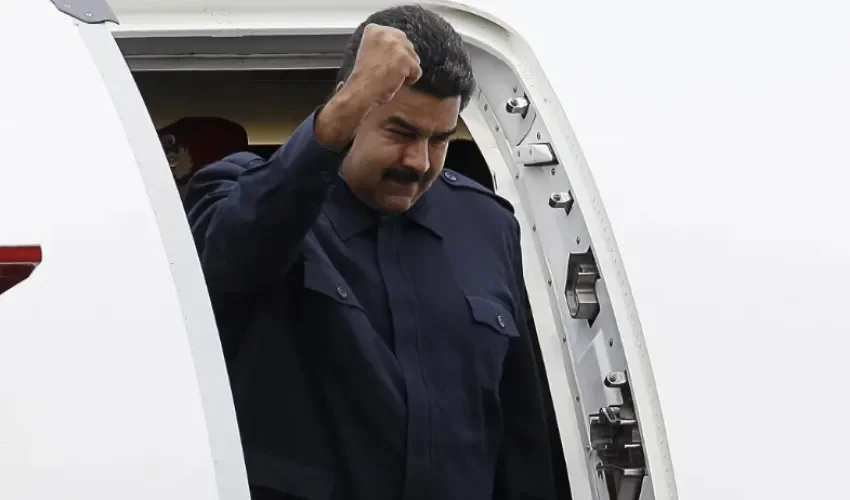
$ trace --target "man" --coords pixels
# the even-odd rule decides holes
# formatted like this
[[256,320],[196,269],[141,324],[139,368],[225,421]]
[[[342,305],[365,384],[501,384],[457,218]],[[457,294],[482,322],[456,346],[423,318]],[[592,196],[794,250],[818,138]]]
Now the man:
[[369,17],[355,32],[345,54],[334,96],[299,126],[290,139],[269,161],[243,152],[201,169],[190,182],[190,221],[195,233],[228,364],[253,499],[416,500],[553,499],[553,477],[539,385],[527,325],[529,317],[522,274],[518,226],[509,204],[478,184],[442,168],[447,146],[475,86],[470,62],[459,35],[439,16],[418,6],[388,8]]
[[244,151],[248,146],[248,136],[246,130],[240,125],[227,119],[216,117],[184,117],[157,131],[168,160],[181,197],[185,197],[188,180],[200,167],[239,151]]

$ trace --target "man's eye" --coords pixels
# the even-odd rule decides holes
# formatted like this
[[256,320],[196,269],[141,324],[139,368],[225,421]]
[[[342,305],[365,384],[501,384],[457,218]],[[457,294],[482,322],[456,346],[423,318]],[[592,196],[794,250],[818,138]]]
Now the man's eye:
[[395,130],[391,129],[390,132],[394,135],[403,138],[408,139],[412,137],[412,136],[413,135],[408,132],[397,130]]

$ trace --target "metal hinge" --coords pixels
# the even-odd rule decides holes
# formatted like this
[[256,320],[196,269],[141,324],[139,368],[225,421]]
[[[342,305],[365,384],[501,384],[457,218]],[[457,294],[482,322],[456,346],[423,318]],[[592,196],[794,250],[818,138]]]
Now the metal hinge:
[[119,20],[109,5],[107,0],[51,0],[55,7],[62,12],[81,22],[88,24],[98,24],[108,22],[119,24]]
[[591,448],[597,453],[600,462],[596,470],[605,483],[610,500],[639,500],[643,479],[646,475],[646,463],[632,396],[626,372],[611,372],[606,376],[604,383],[606,387],[619,389],[622,397],[623,404],[600,408],[598,413],[590,415]]

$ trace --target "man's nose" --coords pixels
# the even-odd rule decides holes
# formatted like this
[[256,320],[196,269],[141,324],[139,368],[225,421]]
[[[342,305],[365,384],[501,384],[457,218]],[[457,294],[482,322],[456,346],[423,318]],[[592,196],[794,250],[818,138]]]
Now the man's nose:
[[411,142],[405,152],[404,165],[421,173],[425,173],[430,167],[428,142],[425,138]]

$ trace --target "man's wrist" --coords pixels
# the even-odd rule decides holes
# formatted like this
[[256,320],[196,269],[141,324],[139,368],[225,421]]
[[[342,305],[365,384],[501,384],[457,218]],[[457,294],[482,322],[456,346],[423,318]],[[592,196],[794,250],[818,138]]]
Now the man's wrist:
[[322,108],[316,118],[314,128],[316,141],[324,146],[337,151],[341,151],[348,147],[353,138],[354,133],[362,118],[360,111],[356,107],[351,99],[343,95],[337,94],[328,101]]

